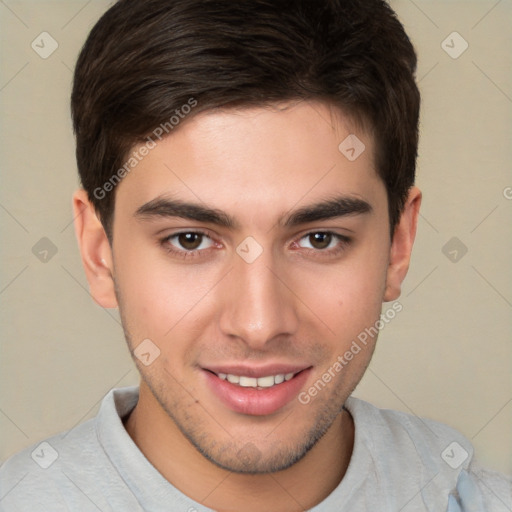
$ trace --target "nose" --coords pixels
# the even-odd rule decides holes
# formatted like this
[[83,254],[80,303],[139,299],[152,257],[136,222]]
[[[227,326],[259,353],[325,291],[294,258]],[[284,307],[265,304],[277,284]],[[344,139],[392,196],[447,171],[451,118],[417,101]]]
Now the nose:
[[251,264],[234,255],[234,266],[223,284],[221,303],[220,328],[224,335],[242,340],[247,346],[253,349],[264,349],[268,343],[280,336],[290,336],[296,332],[298,325],[298,318],[296,310],[297,299],[287,283],[286,273],[273,263],[270,251],[265,251]]

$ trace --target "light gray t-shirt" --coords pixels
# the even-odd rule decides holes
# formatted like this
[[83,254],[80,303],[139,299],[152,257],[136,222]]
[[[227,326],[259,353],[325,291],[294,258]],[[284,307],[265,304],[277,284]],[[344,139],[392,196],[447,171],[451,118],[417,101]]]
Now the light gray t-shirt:
[[[134,407],[138,399],[138,386],[111,390],[105,397],[97,416],[73,429],[23,450],[6,461],[0,469],[0,512],[136,512],[206,512],[210,510],[181,493],[152,466],[126,432],[122,420]],[[350,397],[346,404],[355,421],[355,437],[353,453],[345,476],[336,489],[309,512],[417,512],[422,511],[443,512],[448,510],[449,494],[453,494],[452,503],[458,504],[456,488],[461,474],[465,477],[458,489],[466,494],[466,501],[476,508],[463,508],[469,512],[512,512],[512,478],[476,467],[470,442],[456,431],[442,424],[399,412],[379,409],[364,401]]]

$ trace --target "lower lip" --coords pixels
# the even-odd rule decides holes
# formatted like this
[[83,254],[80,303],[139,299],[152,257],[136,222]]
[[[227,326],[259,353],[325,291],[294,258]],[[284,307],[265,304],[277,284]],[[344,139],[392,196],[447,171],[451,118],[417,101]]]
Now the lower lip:
[[238,413],[250,415],[268,415],[274,413],[283,407],[295,398],[303,387],[309,375],[310,367],[297,374],[291,379],[282,383],[269,388],[258,389],[249,387],[244,387],[231,383],[226,380],[220,379],[217,375],[205,370],[203,372],[210,388],[217,397],[229,408],[233,411]]

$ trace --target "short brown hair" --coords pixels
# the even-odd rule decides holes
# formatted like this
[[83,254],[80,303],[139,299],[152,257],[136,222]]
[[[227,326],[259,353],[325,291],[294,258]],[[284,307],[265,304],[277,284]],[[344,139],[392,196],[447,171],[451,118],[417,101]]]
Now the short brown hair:
[[97,191],[119,173],[131,149],[148,138],[157,127],[169,121],[181,107],[193,99],[196,106],[188,116],[219,107],[264,105],[287,100],[314,99],[324,101],[363,121],[375,137],[377,170],[387,189],[391,234],[399,218],[409,189],[414,183],[418,140],[419,92],[415,82],[416,53],[396,15],[384,0],[120,0],[105,13],[92,29],[80,53],[75,70],[71,104],[76,141],[76,156],[81,181],[111,241],[115,192],[99,195]]

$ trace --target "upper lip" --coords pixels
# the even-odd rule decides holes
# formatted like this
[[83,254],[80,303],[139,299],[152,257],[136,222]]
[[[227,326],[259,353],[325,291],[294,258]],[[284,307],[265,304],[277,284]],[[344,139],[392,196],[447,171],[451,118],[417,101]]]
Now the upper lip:
[[297,364],[274,364],[263,366],[250,366],[238,364],[228,364],[224,365],[212,365],[203,367],[204,370],[208,370],[218,375],[220,373],[257,378],[275,375],[293,373],[295,374],[311,367],[311,365]]

